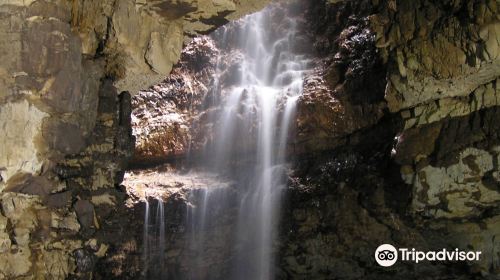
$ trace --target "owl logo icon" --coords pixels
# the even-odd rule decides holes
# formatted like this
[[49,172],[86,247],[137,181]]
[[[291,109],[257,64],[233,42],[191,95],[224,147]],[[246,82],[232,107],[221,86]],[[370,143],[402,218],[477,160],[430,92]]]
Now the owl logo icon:
[[381,266],[385,267],[389,267],[393,265],[397,262],[398,257],[398,253],[396,248],[393,246],[389,244],[383,244],[378,247],[375,252],[375,259],[377,263]]

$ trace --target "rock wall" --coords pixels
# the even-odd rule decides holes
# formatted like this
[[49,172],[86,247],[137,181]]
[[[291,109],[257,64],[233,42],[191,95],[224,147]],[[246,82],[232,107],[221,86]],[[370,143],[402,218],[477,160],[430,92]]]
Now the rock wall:
[[[319,53],[325,56],[323,69],[309,91],[306,86],[305,102],[299,112],[296,151],[303,151],[289,194],[289,207],[285,217],[293,217],[284,226],[281,268],[286,277],[310,277],[323,278],[333,274],[340,279],[361,278],[369,279],[413,277],[423,274],[432,279],[448,274],[457,279],[498,277],[499,267],[498,251],[500,247],[496,237],[500,233],[499,218],[498,138],[498,96],[497,83],[499,75],[498,42],[499,7],[497,1],[360,1],[346,2],[326,5],[309,5],[310,29],[319,32],[316,40]],[[480,250],[485,254],[480,262],[444,266],[400,265],[387,271],[379,270],[370,258],[377,245],[390,242],[396,246],[427,249],[456,248]],[[319,96],[321,102],[313,102]]]
[[[466,213],[454,215],[458,208],[468,208],[464,198],[469,193],[477,193],[495,205],[498,180],[487,174],[494,169],[497,143],[496,126],[498,99],[497,81],[500,74],[500,61],[497,50],[500,45],[498,31],[500,27],[498,2],[494,1],[429,3],[425,1],[421,3],[402,3],[384,14],[379,14],[371,19],[377,34],[377,42],[393,71],[389,73],[385,96],[389,109],[393,112],[399,112],[404,122],[404,131],[398,135],[395,157],[402,167],[406,182],[415,186],[414,211],[432,208],[435,195],[443,196],[445,216],[460,217]],[[458,185],[470,182],[469,187],[456,188],[445,182],[448,177]],[[484,184],[480,181],[491,182],[490,187],[480,191],[474,190]],[[443,168],[447,170],[438,175],[435,168]],[[446,205],[447,195],[454,205]],[[420,200],[429,207],[417,206]],[[428,189],[422,192],[422,184],[428,185]],[[430,215],[443,216],[438,211]],[[486,202],[477,200],[478,205]],[[474,211],[472,207],[464,212]],[[396,24],[387,22],[401,22]]]
[[[500,94],[497,88],[500,66],[499,48],[500,8],[497,1],[479,1],[472,3],[468,1],[431,3],[424,1],[420,3],[404,2],[371,20],[378,33],[377,44],[388,57],[388,63],[394,70],[389,73],[385,97],[391,111],[400,113],[404,123],[404,130],[399,134],[394,157],[401,166],[401,173],[406,183],[412,186],[412,198],[409,209],[413,216],[430,220],[429,225],[439,228],[450,236],[450,243],[456,246],[480,249],[487,254],[479,265],[481,272],[498,274],[500,260],[495,252],[500,248],[494,237],[500,233],[499,210],[500,181],[498,177],[498,98]],[[391,16],[401,24],[385,24]],[[476,230],[480,224],[483,230]]]
[[134,1],[77,1],[45,0],[25,1],[7,0],[0,3],[0,125],[2,132],[0,147],[0,238],[0,279],[64,279],[70,275],[75,278],[90,278],[97,259],[105,254],[108,247],[101,231],[113,226],[113,208],[124,203],[124,193],[114,188],[121,182],[127,159],[131,157],[134,143],[130,126],[131,99],[130,95],[157,82],[165,77],[179,58],[183,43],[196,34],[208,32],[229,20],[263,7],[267,1]]

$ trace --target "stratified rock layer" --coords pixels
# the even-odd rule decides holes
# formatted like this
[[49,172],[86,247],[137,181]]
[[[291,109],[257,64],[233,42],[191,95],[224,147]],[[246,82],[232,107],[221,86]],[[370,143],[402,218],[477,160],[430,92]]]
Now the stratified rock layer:
[[131,95],[163,79],[179,59],[183,43],[196,34],[207,32],[228,21],[263,7],[267,1],[143,1],[136,0],[76,1],[45,0],[30,1],[9,0],[0,2],[0,126],[2,133],[0,144],[0,251],[0,279],[65,279],[69,277],[90,279],[98,258],[106,254],[110,237],[102,233],[118,223],[127,224],[116,217],[123,207],[124,192],[114,189],[122,180],[127,161],[132,155],[134,141],[131,128]]

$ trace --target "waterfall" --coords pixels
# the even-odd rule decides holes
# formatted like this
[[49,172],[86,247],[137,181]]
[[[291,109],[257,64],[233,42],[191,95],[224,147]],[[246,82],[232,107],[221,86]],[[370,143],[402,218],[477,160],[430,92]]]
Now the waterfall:
[[149,256],[149,208],[150,208],[148,200],[146,198],[145,203],[145,213],[144,220],[143,241],[143,259],[144,267],[143,276],[147,275],[148,262]]
[[[154,219],[150,219],[150,204],[146,199],[145,204],[145,211],[143,241],[143,258],[145,270],[143,272],[143,276],[148,279],[165,279],[165,274],[163,262],[165,258],[166,243],[165,240],[165,218],[164,203],[161,198],[156,199],[157,205],[156,211]],[[151,224],[151,220],[155,221]],[[151,232],[150,228],[154,229]]]
[[217,248],[223,247],[228,244],[217,244],[216,234],[213,230],[226,213],[228,208],[227,201],[231,200],[229,190],[227,186],[209,186],[202,188],[192,189],[187,199],[187,215],[188,236],[185,247],[190,251],[189,255],[194,256],[187,265],[189,269],[189,275],[188,279],[207,279],[206,275],[212,261],[206,252]]
[[[198,189],[196,190],[192,190],[188,198],[187,217],[190,235],[187,241],[186,247],[194,253],[190,254],[196,257],[190,261],[189,267],[190,279],[200,279],[200,270],[204,263],[203,261],[204,257],[204,246],[206,227],[205,223],[207,216],[207,204],[208,206],[211,190],[209,189]],[[198,207],[194,207],[197,203]]]
[[[296,109],[296,105],[302,92],[303,76],[308,64],[307,57],[293,53],[293,44],[296,33],[295,19],[284,17],[277,23],[273,22],[273,11],[278,7],[271,5],[263,11],[247,16],[230,26],[220,29],[220,54],[216,60],[216,72],[212,80],[212,86],[206,97],[206,103],[210,110],[211,131],[201,159],[193,158],[193,165],[212,175],[202,175],[207,178],[215,174],[216,180],[201,180],[191,173],[182,176],[191,177],[197,182],[185,187],[185,229],[178,267],[168,271],[168,275],[175,275],[174,279],[208,279],[269,280],[274,279],[275,243],[280,212],[281,197],[286,184],[287,162],[287,147]],[[165,231],[163,201],[158,200],[155,217],[150,217],[149,203],[146,202],[143,252],[147,279],[166,279],[165,262]],[[227,69],[226,60],[232,49],[239,50],[238,70]],[[231,85],[225,84],[224,75],[233,70]],[[274,30],[269,27],[276,23],[281,27]],[[221,184],[225,180],[232,183]],[[228,257],[221,261],[221,256]]]
[[[232,174],[238,183],[238,220],[235,240],[236,253],[232,275],[232,279],[273,279],[274,265],[273,242],[275,238],[286,169],[286,152],[289,130],[295,111],[297,101],[302,92],[303,75],[308,61],[302,56],[294,54],[292,50],[296,27],[294,21],[285,17],[286,32],[277,35],[270,32],[273,6],[262,11],[246,17],[240,21],[238,47],[243,55],[237,84],[227,89],[220,89],[221,103],[221,112],[218,119],[214,145],[212,149],[212,165],[214,170],[222,174]],[[242,172],[232,164],[242,158],[253,158],[253,164]]]
[[159,262],[159,266],[154,270],[156,274],[156,279],[164,279],[165,275],[164,274],[164,266],[165,242],[165,223],[164,208],[164,204],[163,200],[159,199],[157,201],[157,208],[155,228],[157,229],[156,235],[158,254],[157,254]]

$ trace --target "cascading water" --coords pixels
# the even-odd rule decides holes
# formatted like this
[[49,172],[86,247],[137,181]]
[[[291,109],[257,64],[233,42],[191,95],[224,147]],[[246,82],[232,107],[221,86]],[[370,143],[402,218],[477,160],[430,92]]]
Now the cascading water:
[[[216,180],[187,189],[186,202],[184,244],[180,267],[176,272],[169,271],[170,279],[211,279],[266,280],[274,278],[274,255],[273,251],[282,193],[285,185],[287,143],[296,108],[296,103],[302,92],[303,76],[309,62],[305,56],[295,54],[293,50],[297,26],[292,18],[282,17],[277,23],[273,14],[280,6],[272,5],[263,11],[247,16],[230,27],[221,30],[219,45],[225,48],[238,50],[238,69],[234,70],[232,82],[228,85],[222,77],[223,73],[227,74],[232,69],[225,69],[227,54],[223,49],[217,60],[217,70],[213,80],[212,89],[208,95],[213,131],[204,152],[204,157],[193,165],[232,182],[225,185]],[[165,239],[160,235],[165,234],[163,203],[159,201],[154,225],[150,225],[151,215],[147,204],[144,233],[144,262],[157,257],[159,265],[164,261]],[[147,279],[166,279],[163,270],[148,265]],[[228,258],[221,264],[210,258],[215,252]],[[223,271],[214,276],[212,268],[219,265],[224,266]],[[155,235],[155,245],[148,241],[148,236]],[[276,24],[279,28],[269,28]]]
[[[221,113],[216,117],[218,125],[213,146],[208,148],[212,151],[214,171],[223,174],[232,173],[231,177],[236,180],[239,196],[237,203],[239,212],[235,245],[236,256],[233,265],[232,279],[273,279],[273,242],[285,176],[286,150],[290,125],[295,111],[296,101],[302,92],[303,74],[306,70],[307,59],[292,52],[296,26],[292,20],[284,18],[280,24],[285,27],[285,32],[278,34],[270,33],[270,28],[273,10],[272,6],[263,11],[246,17],[240,21],[239,38],[236,48],[240,49],[243,55],[240,66],[239,76],[235,85],[230,88],[222,89],[218,93],[221,97]],[[253,158],[253,162],[242,171],[232,165],[242,157]],[[220,81],[216,76],[217,87]],[[223,33],[222,38],[228,37]]]
[[[217,244],[216,237],[214,237],[214,232],[210,230],[226,214],[228,207],[227,201],[232,200],[231,194],[227,186],[221,185],[214,186],[212,185],[206,187],[192,190],[187,199],[188,203],[187,216],[188,237],[186,239],[187,243],[185,247],[193,253],[189,254],[195,257],[190,259],[187,264],[189,268],[189,275],[188,279],[206,279],[206,272],[211,263],[210,259],[204,252],[212,250],[215,248],[223,246],[225,244]],[[197,205],[197,207],[192,207],[192,205]]]
[[[163,266],[159,265],[165,257],[164,254],[166,248],[165,237],[165,225],[164,202],[160,199],[156,199],[157,207],[153,222],[151,225],[150,203],[146,200],[145,205],[145,213],[143,249],[143,258],[145,270],[143,275],[149,279],[164,279],[165,277]],[[150,234],[154,235],[152,236],[152,240],[150,240]]]

